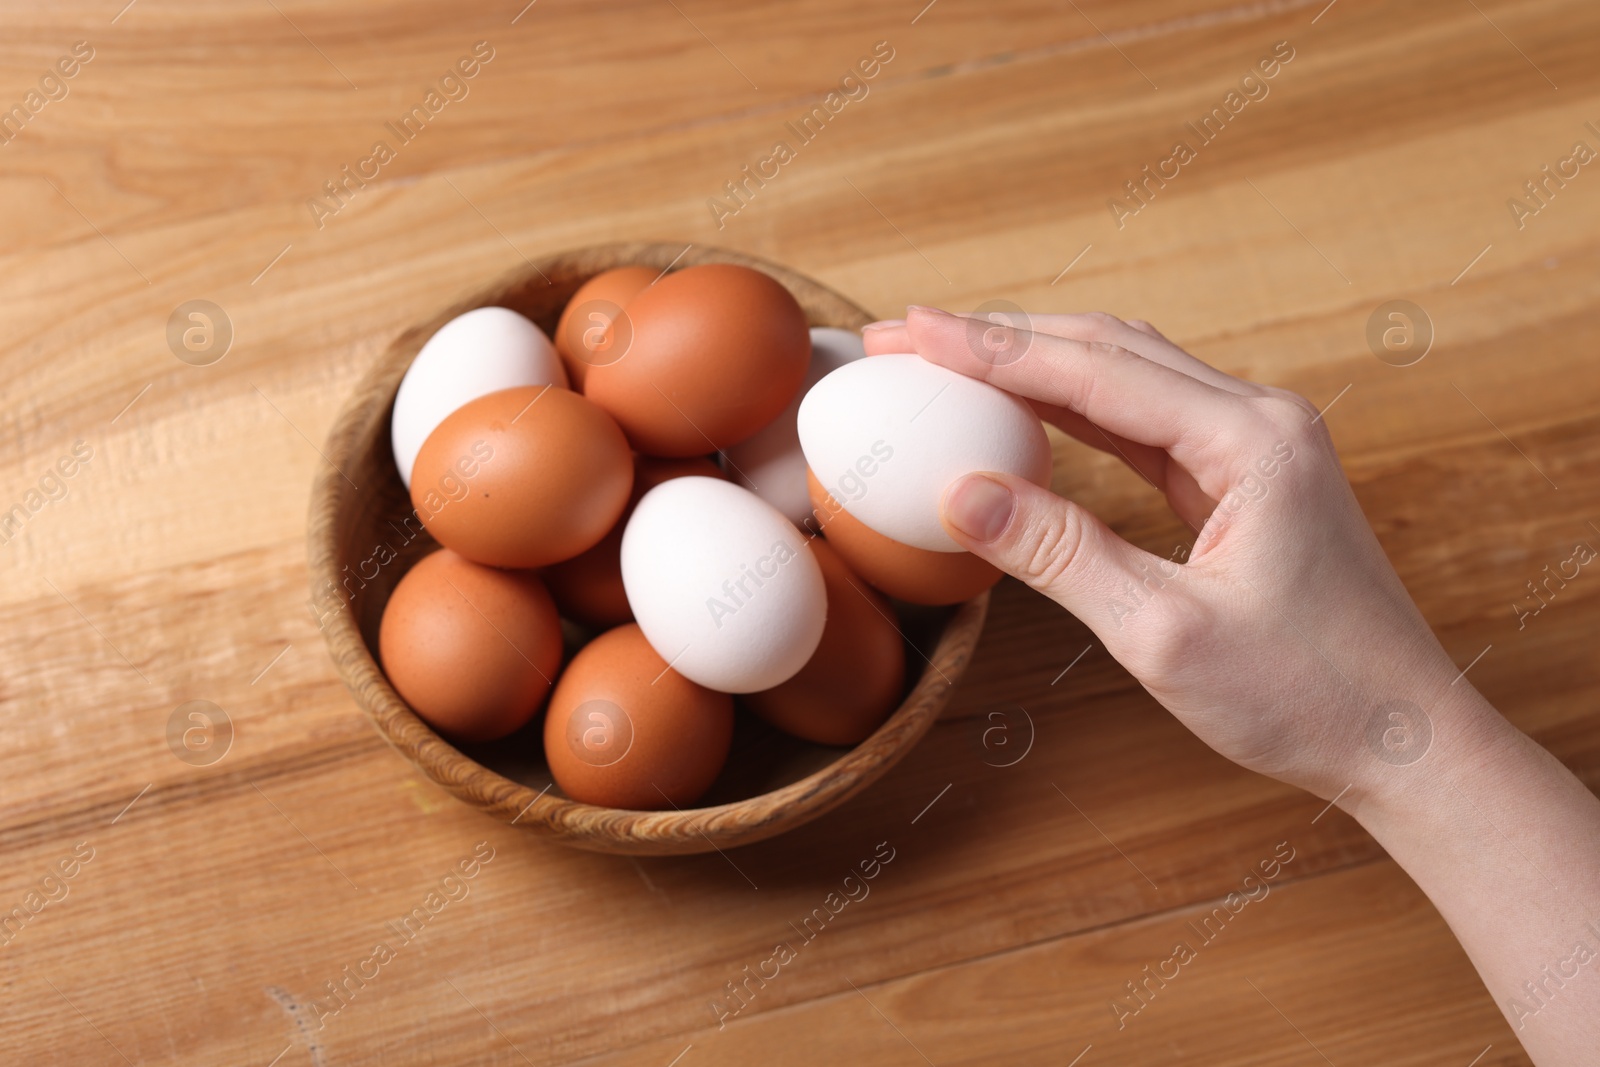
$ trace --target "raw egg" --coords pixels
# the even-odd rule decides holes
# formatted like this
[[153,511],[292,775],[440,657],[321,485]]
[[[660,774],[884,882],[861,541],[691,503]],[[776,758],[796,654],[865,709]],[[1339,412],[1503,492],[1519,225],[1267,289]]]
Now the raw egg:
[[745,704],[767,722],[797,737],[823,745],[852,746],[867,738],[891,713],[900,701],[905,680],[905,665],[902,639],[887,600],[851,572],[835,549],[823,539],[815,539],[808,545],[822,570],[829,608],[822,638],[813,656],[797,674],[779,686],[742,697]]
[[937,552],[906,545],[878,533],[850,514],[822,488],[815,475],[808,472],[808,485],[816,519],[826,539],[853,572],[885,594],[910,603],[926,605],[945,605],[965,601],[992,587],[1004,576],[1002,571],[970,552]]
[[825,586],[816,559],[805,547],[806,537],[777,510],[748,491],[719,479],[691,476],[667,481],[643,495],[624,531],[620,562],[627,599],[647,640],[684,677],[721,692],[744,693],[772,688],[797,673],[809,660],[821,639],[827,608]]
[[559,386],[509,388],[471,401],[448,416],[423,443],[415,466],[410,498],[425,527],[442,544],[477,562],[503,567],[530,568],[566,560],[596,545],[617,521],[627,503],[634,469],[625,437],[610,417],[583,397]]
[[632,334],[624,352],[612,362],[591,364],[583,386],[586,394],[615,418],[638,450],[653,455],[683,457],[717,451],[745,440],[780,414],[800,389],[811,353],[805,315],[788,290],[764,273],[738,265],[710,264],[686,268],[669,274],[634,297],[612,331],[625,322]]
[[488,741],[504,737],[524,725],[541,706],[561,665],[562,637],[555,605],[536,574],[501,570],[474,563],[447,549],[440,549],[421,560],[400,580],[387,602],[380,625],[379,648],[383,669],[394,688],[418,715],[446,736],[465,741]]
[[673,478],[688,476],[723,477],[723,471],[707,458],[665,459],[635,454],[633,489],[623,515],[599,543],[576,557],[545,569],[542,575],[562,615],[592,627],[607,628],[631,621],[632,615],[622,581],[620,551],[625,525],[639,499],[652,488]]
[[804,525],[812,514],[806,484],[807,465],[800,447],[795,418],[804,392],[836,368],[866,356],[862,338],[857,332],[829,327],[815,327],[810,330],[811,358],[803,388],[780,415],[747,440],[724,451],[724,461],[732,479],[770,503],[797,525]]
[[947,487],[969,473],[988,471],[1010,474],[1047,487],[1053,463],[1048,438],[1037,415],[1019,397],[911,354],[885,354],[848,363],[821,379],[804,397],[796,417],[799,438],[809,468],[850,514],[880,534],[921,549],[946,552],[964,551],[946,532],[940,520],[940,503]]
[[516,311],[502,307],[480,307],[449,320],[423,345],[403,377],[396,394],[391,422],[391,445],[402,482],[409,488],[414,460],[425,439],[445,417],[470,400],[509,387],[552,384],[566,387],[567,377],[552,343],[534,323]]
[[731,697],[693,683],[676,672],[655,652],[637,625],[627,624],[606,632],[585,646],[574,658],[555,688],[543,729],[546,758],[555,782],[571,799],[600,806],[636,810],[655,810],[692,804],[710,787],[725,763],[731,743],[734,713]]
[[555,334],[555,346],[576,389],[582,392],[590,366],[619,358],[631,342],[631,329],[626,319],[613,331],[611,327],[634,297],[659,276],[660,272],[647,267],[624,267],[605,271],[591,278],[577,290],[562,311]]

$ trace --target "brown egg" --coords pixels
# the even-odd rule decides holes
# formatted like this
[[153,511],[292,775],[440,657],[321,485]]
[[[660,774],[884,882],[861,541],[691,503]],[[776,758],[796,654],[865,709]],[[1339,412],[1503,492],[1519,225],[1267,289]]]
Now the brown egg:
[[633,298],[615,330],[626,320],[633,334],[624,355],[614,362],[589,367],[584,393],[614,416],[638,450],[652,455],[685,457],[719,450],[748,438],[782,412],[800,389],[810,357],[809,333],[804,313],[785,287],[764,273],[732,264],[707,264],[671,273]]
[[544,745],[548,764],[557,784],[571,799],[595,805],[636,810],[655,810],[691,805],[708,789],[722,769],[732,741],[733,698],[698,685],[675,673],[649,644],[636,624],[625,624],[599,636],[576,655],[556,686],[545,722]]
[[620,557],[622,535],[634,507],[646,492],[665,481],[682,476],[726,477],[721,468],[707,458],[666,459],[635,454],[633,488],[623,514],[601,541],[592,548],[571,559],[544,569],[542,576],[563,616],[593,627],[607,628],[631,621],[633,616],[622,583]]
[[970,552],[942,552],[926,550],[895,541],[871,529],[842,508],[808,468],[807,483],[813,511],[826,538],[849,568],[883,593],[910,603],[929,605],[955,604],[973,597],[996,584],[1004,573]]
[[448,416],[425,440],[412,469],[411,500],[425,527],[440,543],[477,562],[501,567],[532,568],[569,559],[597,544],[613,526],[626,505],[632,481],[632,461],[626,440],[611,417],[580,395],[556,386],[527,386],[499,391],[471,401]]
[[400,580],[386,605],[380,625],[379,648],[383,668],[392,686],[417,714],[443,734],[462,741],[487,741],[504,737],[524,725],[541,706],[561,665],[562,637],[555,605],[534,573],[500,570],[475,563],[443,548],[422,559]]
[[828,614],[820,645],[801,671],[777,687],[741,697],[747,707],[769,723],[802,739],[825,745],[852,746],[867,738],[899,705],[905,681],[904,645],[888,601],[850,571],[834,548],[821,538],[809,542],[822,571],[827,594]]
[[642,267],[624,267],[605,271],[591,278],[576,291],[563,310],[555,334],[554,343],[575,389],[582,391],[589,367],[596,363],[611,362],[628,344],[632,334],[626,323],[615,331],[608,331],[611,324],[634,297],[661,274],[657,269]]

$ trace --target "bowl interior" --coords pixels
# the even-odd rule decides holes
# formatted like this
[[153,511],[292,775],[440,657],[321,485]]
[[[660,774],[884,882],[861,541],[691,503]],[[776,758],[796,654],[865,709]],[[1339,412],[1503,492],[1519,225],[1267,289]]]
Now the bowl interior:
[[[385,680],[377,664],[378,628],[391,591],[411,565],[438,546],[417,519],[394,462],[387,429],[395,390],[422,343],[451,318],[475,307],[497,305],[518,310],[552,335],[561,310],[579,286],[596,273],[616,266],[643,265],[665,270],[706,262],[733,262],[760,268],[790,288],[812,324],[857,329],[872,317],[834,292],[781,267],[722,250],[661,244],[625,244],[586,249],[533,262],[398,336],[352,396],[329,437],[328,460],[313,495],[309,544],[313,611],[318,617],[336,665],[358,702],[388,740],[429,776],[464,801],[501,819],[584,848],[641,854],[704,851],[756,841],[814,817],[852,795],[887,770],[931,725],[977,641],[988,594],[953,609],[900,608],[899,617],[908,663],[908,692],[902,705],[873,736],[852,750],[829,748],[802,741],[740,712],[733,747],[722,775],[694,809],[662,812],[622,812],[573,802],[555,791],[542,751],[542,715],[510,738],[486,745],[457,745],[437,735],[406,706]],[[593,633],[567,624],[567,659]]]

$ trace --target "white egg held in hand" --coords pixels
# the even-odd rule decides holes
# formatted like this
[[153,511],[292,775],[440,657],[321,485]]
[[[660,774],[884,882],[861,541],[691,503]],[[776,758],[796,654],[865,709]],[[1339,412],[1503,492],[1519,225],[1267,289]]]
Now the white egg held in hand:
[[805,458],[820,482],[850,514],[875,531],[900,542],[930,551],[962,551],[940,524],[940,504],[946,488],[966,474],[984,471],[1010,474],[1047,487],[1051,472],[1051,447],[1039,419],[1024,401],[991,385],[931,363],[914,354],[889,354],[856,361],[830,373],[808,392],[800,406],[796,425]]
[[773,688],[796,674],[812,656],[821,640],[826,614],[826,595],[821,569],[801,533],[777,510],[748,491],[718,478],[691,476],[670,480],[645,493],[628,521],[621,544],[621,572],[627,599],[648,642],[679,674],[705,687],[728,693],[747,693]]
[[796,426],[798,407],[806,392],[819,380],[837,368],[866,356],[860,333],[831,327],[813,327],[811,331],[811,360],[803,386],[786,410],[752,437],[724,450],[725,467],[735,481],[771,504],[797,525],[803,525],[813,518],[806,482],[806,462],[800,447]]
[[400,478],[409,490],[413,463],[426,438],[447,416],[471,400],[504,389],[532,385],[568,386],[568,379],[559,357],[549,339],[530,319],[506,307],[481,307],[465,313],[447,322],[423,345],[399,385],[391,419],[391,442]]

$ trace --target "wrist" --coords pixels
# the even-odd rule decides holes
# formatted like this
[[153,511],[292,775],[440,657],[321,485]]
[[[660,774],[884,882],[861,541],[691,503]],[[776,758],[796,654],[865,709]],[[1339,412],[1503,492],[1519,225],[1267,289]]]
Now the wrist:
[[1469,788],[1474,794],[1516,775],[1528,756],[1530,741],[1463,679],[1425,709],[1419,704],[1401,701],[1375,709],[1368,721],[1364,739],[1370,759],[1338,804],[1380,840],[1412,828],[1423,830],[1446,813],[1458,811],[1461,788]]

